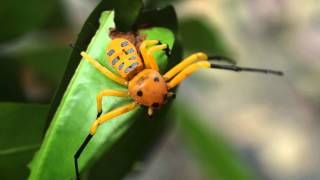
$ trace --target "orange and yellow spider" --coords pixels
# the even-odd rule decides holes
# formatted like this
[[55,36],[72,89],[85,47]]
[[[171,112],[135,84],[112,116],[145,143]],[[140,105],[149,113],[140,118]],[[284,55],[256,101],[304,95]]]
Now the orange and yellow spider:
[[[97,118],[92,125],[90,129],[90,133],[75,154],[74,157],[77,179],[79,179],[78,160],[81,153],[92,137],[96,133],[98,126],[118,116],[134,109],[139,106],[144,106],[148,107],[148,115],[152,116],[155,109],[159,108],[166,102],[167,98],[174,96],[174,93],[168,91],[175,87],[194,72],[201,69],[212,68],[236,71],[249,71],[254,72],[269,73],[278,75],[282,75],[282,72],[273,70],[250,68],[235,66],[234,64],[230,65],[212,64],[207,59],[214,60],[231,62],[230,59],[219,56],[208,57],[205,53],[196,53],[186,58],[163,75],[159,74],[159,68],[152,54],[157,51],[164,50],[168,53],[168,45],[162,44],[157,40],[144,40],[139,47],[139,52],[129,40],[121,38],[117,38],[112,40],[106,49],[107,58],[112,66],[118,73],[117,75],[101,65],[86,52],[81,52],[81,56],[103,74],[114,81],[124,86],[128,87],[128,91],[122,91],[109,89],[101,91],[96,97],[97,105]],[[133,102],[113,110],[105,114],[101,115],[102,111],[102,97],[105,96],[131,97]]]

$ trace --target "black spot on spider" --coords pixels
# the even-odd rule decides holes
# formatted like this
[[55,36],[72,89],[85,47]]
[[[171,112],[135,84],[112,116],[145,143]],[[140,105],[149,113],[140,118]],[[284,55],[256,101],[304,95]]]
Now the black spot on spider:
[[143,92],[140,90],[137,91],[137,96],[141,96],[139,97],[143,96]]
[[153,108],[157,108],[159,105],[159,103],[153,103],[152,106]]
[[159,82],[159,77],[154,77],[154,81],[157,82]]

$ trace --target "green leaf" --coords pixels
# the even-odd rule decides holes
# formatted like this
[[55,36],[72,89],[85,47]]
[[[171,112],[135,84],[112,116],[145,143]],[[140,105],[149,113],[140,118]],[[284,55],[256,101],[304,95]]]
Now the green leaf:
[[227,48],[227,46],[221,33],[217,28],[211,25],[210,25],[205,21],[200,18],[196,18],[194,17],[192,18],[188,18],[182,19],[179,23],[179,32],[183,46],[184,50],[188,53],[201,51],[206,53],[210,55],[228,55],[230,56],[229,48]]
[[178,120],[178,124],[179,129],[183,136],[184,140],[188,146],[191,151],[199,161],[201,166],[206,174],[213,179],[230,180],[234,179],[239,180],[246,180],[255,179],[252,173],[250,172],[248,167],[225,142],[222,137],[218,135],[218,132],[211,128],[209,129],[206,125],[200,122],[206,122],[200,119],[204,117],[198,112],[195,112],[190,102],[189,103],[184,100],[180,100],[178,97],[179,100],[175,102],[174,107],[174,112],[176,113]]
[[[88,174],[89,179],[124,179],[127,173],[135,169],[137,164],[141,164],[150,150],[150,147],[158,142],[157,140],[163,135],[170,124],[170,119],[165,117],[171,106],[171,102],[157,112],[159,115],[150,121],[143,118],[136,120],[124,134],[102,157],[90,170]],[[143,12],[139,17],[136,24],[152,23],[152,25],[166,27],[173,31],[176,31],[177,23],[175,11],[171,5],[162,9],[150,10]],[[179,41],[175,40],[171,55],[168,61],[167,69],[169,69],[181,60],[182,51]],[[155,38],[164,36],[165,34],[159,33]]]
[[15,180],[26,179],[29,173],[27,166],[28,162],[31,160],[34,153],[40,146],[43,128],[45,123],[45,119],[48,112],[48,105],[23,104],[19,103],[0,103],[0,119],[2,120],[0,128],[0,179],[6,179]]
[[[76,49],[72,51],[66,68],[66,72],[65,72],[59,87],[52,102],[47,121],[46,128],[47,129],[59,105],[73,75],[81,59],[79,51],[85,49],[95,34],[99,26],[99,18],[102,12],[107,10],[111,10],[115,9],[113,5],[117,3],[117,0],[102,0],[98,5],[93,11],[87,19],[82,28],[74,45]],[[122,13],[126,14],[131,11],[139,11],[141,7],[136,6],[134,7],[138,9],[134,9],[128,6],[123,9],[117,12],[115,16],[116,16]],[[132,21],[126,21],[127,23],[132,25],[135,21],[134,16],[127,17]],[[140,0],[126,0],[129,1],[142,1]],[[119,21],[122,19],[118,17]],[[140,2],[136,2],[137,5]],[[127,12],[121,12],[123,11],[129,11]],[[129,26],[124,25],[125,27]],[[124,17],[126,16],[121,16]],[[120,23],[122,22],[117,22]]]
[[110,149],[105,153],[95,166],[90,169],[89,175],[89,179],[124,179],[127,174],[134,169],[136,164],[143,164],[143,161],[150,151],[152,146],[158,143],[158,139],[165,133],[169,126],[172,119],[166,117],[167,113],[171,107],[171,102],[160,109],[157,113],[158,115],[150,120],[145,118],[145,112],[137,118],[120,139],[114,143]]
[[[66,90],[45,137],[44,141],[37,155],[32,162],[30,179],[71,179],[75,174],[73,160],[74,154],[89,132],[89,129],[96,116],[96,102],[95,98],[98,92],[104,89],[112,89],[125,90],[125,88],[119,85],[102,75],[86,61],[81,61]],[[80,161],[80,169],[88,168],[95,161],[100,158],[103,152],[110,150],[113,144],[117,142],[131,125],[138,119],[141,120],[145,119],[145,115],[139,108],[135,110],[120,116],[101,126],[96,134],[81,156]],[[108,34],[108,30],[114,26],[114,12],[105,12],[101,15],[100,22],[100,26],[96,34],[92,39],[88,47],[87,52],[101,63],[105,65],[108,69],[113,70],[105,59],[105,49],[107,45],[111,40]],[[152,28],[145,29],[139,32],[147,35],[147,39],[158,39],[167,44],[172,48],[174,41],[174,34],[165,28]],[[129,102],[129,98],[108,97],[107,101],[103,101],[104,113],[114,108]],[[155,54],[155,55],[162,70],[167,65],[167,58],[163,52]],[[75,44],[84,45],[80,41]],[[88,21],[86,25],[90,26]]]

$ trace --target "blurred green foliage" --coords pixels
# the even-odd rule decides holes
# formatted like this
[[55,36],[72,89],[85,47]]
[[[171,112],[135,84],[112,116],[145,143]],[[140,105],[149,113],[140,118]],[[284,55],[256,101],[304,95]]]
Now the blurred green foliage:
[[1,121],[0,132],[0,179],[9,179],[11,180],[26,179],[29,173],[27,166],[37,149],[40,147],[42,134],[42,130],[44,127],[44,120],[48,112],[49,105],[26,104],[18,103],[0,103],[0,117]]
[[[59,85],[65,71],[65,66],[66,68],[68,54],[69,54],[71,49],[67,46],[63,46],[56,44],[47,44],[41,45],[38,44],[36,47],[26,48],[20,50],[14,53],[7,56],[2,57],[0,63],[0,81],[4,87],[0,91],[0,101],[18,101],[23,102],[32,101],[30,98],[29,100],[26,93],[24,92],[28,91],[24,84],[28,83],[24,77],[28,74],[38,78],[34,80],[37,81],[44,82],[48,85],[50,85],[53,90]],[[47,98],[46,102],[50,101]]]
[[43,75],[43,78],[54,83],[56,87],[58,85],[59,85],[65,71],[65,67],[67,63],[67,57],[71,50],[71,48],[67,46],[62,46],[50,44],[46,44],[46,45],[36,48],[28,49],[18,52],[20,53],[15,56],[16,63],[17,62],[26,66],[30,68],[39,74]]
[[169,5],[170,6],[166,6],[163,8],[159,8],[150,10],[146,10],[141,13],[137,20],[135,29],[136,28],[139,28],[139,26],[146,26],[146,27],[150,26],[154,26],[163,27],[167,28],[171,30],[175,33],[177,33],[178,26],[177,17],[176,13],[173,6]]
[[186,54],[190,54],[192,52],[197,52],[199,51],[204,52],[210,55],[225,55],[230,56],[230,51],[227,47],[222,34],[217,27],[210,25],[200,17],[199,18],[195,17],[187,17],[179,21],[179,34],[181,38],[184,50]]
[[57,8],[59,1],[49,0],[44,1],[40,0],[17,1],[7,0],[2,0],[0,8],[0,20],[2,28],[0,28],[0,43],[20,37],[20,36],[42,26],[47,22],[47,18],[51,16],[55,8]]
[[[22,71],[27,68],[37,75],[43,81],[51,86],[52,92],[56,92],[54,97],[51,93],[44,105],[12,103],[0,103],[0,118],[3,124],[0,128],[0,179],[25,179],[29,174],[27,165],[42,142],[43,133],[50,126],[40,152],[30,166],[33,174],[30,179],[48,179],[60,174],[56,179],[70,178],[74,175],[73,166],[73,154],[84,138],[95,115],[95,96],[98,91],[106,87],[119,89],[124,88],[115,84],[98,73],[88,64],[80,63],[81,58],[78,51],[86,49],[99,26],[99,18],[102,11],[115,9],[115,23],[119,31],[126,31],[153,26],[165,28],[148,29],[143,32],[149,35],[148,38],[159,39],[164,43],[168,43],[173,48],[169,60],[162,54],[156,54],[163,71],[176,64],[182,59],[182,53],[187,54],[197,51],[203,51],[209,54],[230,55],[230,50],[225,43],[218,27],[213,27],[200,17],[189,17],[178,20],[173,6],[166,6],[170,3],[178,3],[182,0],[173,0],[157,1],[145,0],[143,5],[141,0],[118,0],[111,1],[103,0],[90,15],[85,23],[75,43],[75,48],[68,59],[71,49],[66,42],[52,42],[33,44],[27,47],[17,48],[7,54],[0,49],[0,82],[3,86],[0,91],[0,101],[18,101],[22,102],[35,101],[28,97],[24,85]],[[123,179],[132,169],[134,164],[142,161],[150,148],[170,125],[167,116],[167,111],[172,108],[170,103],[158,112],[158,116],[151,121],[146,120],[141,108],[134,112],[122,116],[111,126],[104,126],[92,142],[92,147],[87,149],[80,159],[81,168],[88,169],[84,178],[91,179],[107,178],[114,179]],[[199,116],[194,112],[190,106],[180,106],[175,104],[175,112],[169,116],[171,123],[177,114],[180,130],[188,147],[198,159],[206,173],[212,178],[217,177],[221,179],[252,179],[246,167],[229,148],[221,137],[205,128]],[[45,1],[33,0],[23,3],[16,1],[5,0],[0,7],[0,19],[4,27],[0,31],[0,48],[5,47],[33,32],[39,31],[48,36],[52,35],[52,31],[62,28],[69,28],[66,16],[61,1]],[[104,57],[102,51],[109,40],[106,32],[96,34],[96,40],[90,44],[89,52],[101,61]],[[118,106],[128,101],[120,101],[111,98],[112,104],[103,106],[109,108]],[[113,26],[113,20],[108,20],[105,14],[105,29]],[[59,116],[51,123],[56,111]],[[66,162],[59,165],[52,162]],[[73,91],[71,96],[67,96],[69,91]],[[173,37],[171,31],[177,36]],[[107,66],[106,62],[100,62]]]
[[14,102],[18,101],[22,101],[22,102],[26,100],[21,82],[21,70],[22,70],[21,66],[17,62],[10,58],[4,57],[2,57],[0,61],[0,82],[2,86],[0,90],[0,100],[3,101],[10,101]]
[[183,0],[144,0],[144,4],[146,9],[162,8],[163,7],[167,6],[169,4],[178,3],[176,2],[180,2]]
[[234,179],[241,180],[255,179],[249,170],[247,166],[243,163],[232,149],[231,147],[227,145],[222,137],[217,134],[218,132],[211,128],[209,129],[204,123],[203,125],[204,120],[199,120],[203,118],[200,114],[200,112],[196,112],[187,100],[179,99],[175,102],[175,112],[177,117],[178,125],[180,131],[183,136],[184,140],[189,147],[192,152],[198,159],[207,175],[213,179],[230,180]]

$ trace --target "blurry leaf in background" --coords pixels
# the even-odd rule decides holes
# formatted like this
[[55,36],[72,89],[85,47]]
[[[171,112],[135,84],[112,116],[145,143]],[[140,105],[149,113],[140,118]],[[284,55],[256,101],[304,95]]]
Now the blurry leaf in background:
[[15,61],[11,58],[6,58],[2,57],[0,61],[0,82],[1,86],[0,91],[0,101],[13,101],[17,102],[18,101],[25,101],[26,99],[24,95],[24,93],[21,81],[21,66]]
[[226,49],[228,49],[222,34],[219,30],[214,27],[203,20],[203,18],[197,18],[194,17],[190,18],[184,18],[179,21],[179,33],[185,53],[197,52],[199,51],[207,53],[209,55],[223,55],[230,56],[230,52]]
[[[54,177],[57,179],[69,179],[75,176],[73,156],[89,132],[89,129],[96,116],[96,102],[95,98],[98,92],[104,89],[120,89],[125,90],[126,88],[105,77],[86,61],[81,61],[61,101],[58,109],[46,134],[46,137],[39,152],[32,162],[31,173],[29,179],[46,179]],[[96,135],[85,150],[80,159],[80,169],[87,168],[115,143],[137,119],[142,120],[147,118],[139,109],[122,115],[116,118],[100,127]],[[114,12],[109,12],[105,11],[100,18],[100,26],[96,34],[88,46],[87,52],[101,63],[105,65],[108,69],[113,70],[110,64],[106,63],[105,59],[105,49],[107,45],[111,40],[106,30],[114,27]],[[167,44],[172,48],[174,37],[173,33],[164,28],[152,28],[141,31],[142,34],[147,34],[148,39],[156,38]],[[104,104],[104,112],[128,102],[129,98],[108,97],[108,104]],[[160,67],[165,66],[167,59],[164,52],[155,53],[156,58],[160,64]],[[101,8],[97,8],[93,14]]]
[[132,26],[137,18],[143,5],[143,4],[142,0],[118,0],[114,1],[110,1],[115,10],[115,22],[117,30],[120,31],[125,32],[130,31],[132,30]]
[[177,24],[178,24],[177,20],[177,16],[175,10],[173,6],[170,5],[163,8],[161,8],[145,10],[140,15],[137,20],[136,25],[137,26],[139,26],[135,28],[139,28],[140,26],[144,27],[143,26],[149,27],[151,26],[164,27],[169,29],[176,33],[178,29]]
[[1,121],[0,132],[0,179],[7,180],[5,179],[16,180],[26,179],[29,173],[27,165],[32,158],[36,150],[40,147],[42,136],[42,131],[44,127],[45,121],[48,111],[48,105],[25,104],[17,103],[0,103],[0,117]]
[[193,109],[191,103],[187,103],[183,100],[179,100],[174,103],[174,111],[177,115],[178,125],[179,129],[186,144],[190,150],[195,156],[199,161],[201,166],[206,174],[212,179],[227,180],[246,180],[255,179],[249,170],[248,166],[233,152],[231,147],[228,146],[221,136],[219,136],[211,127],[210,129],[202,122],[206,122],[200,118],[204,118],[203,117],[200,112],[198,113]]
[[0,8],[0,20],[1,24],[0,33],[0,44],[4,41],[10,40],[18,37],[24,33],[29,32],[43,25],[47,19],[51,14],[56,5],[57,1],[53,0],[45,0],[47,1],[39,0],[18,1],[14,0],[2,0]]
[[183,0],[144,0],[144,4],[146,9],[161,8],[170,4],[177,3],[175,2],[180,2]]
[[42,45],[38,44],[31,48],[25,48],[10,54],[10,57],[2,57],[0,63],[0,82],[3,86],[0,90],[0,101],[18,101],[23,102],[28,101],[43,102],[47,102],[52,98],[52,94],[60,83],[65,70],[69,53],[72,49],[67,46],[62,46],[54,44],[46,44]]
[[27,66],[48,80],[52,82],[57,86],[60,82],[63,76],[68,61],[68,57],[72,49],[68,45],[63,46],[51,44],[46,44],[43,46],[38,45],[38,47],[25,49],[20,51],[15,57],[17,62],[26,66]]
[[62,29],[62,33],[65,35],[70,37],[71,36],[67,33],[70,29],[67,28],[72,28],[73,23],[70,23],[70,19],[68,17],[69,12],[67,11],[63,0],[57,0],[56,2],[55,0],[54,6],[52,11],[44,23],[41,27],[41,30],[44,31],[49,32],[53,32],[54,30],[61,31]]

